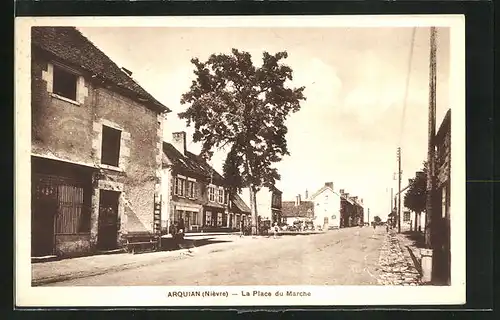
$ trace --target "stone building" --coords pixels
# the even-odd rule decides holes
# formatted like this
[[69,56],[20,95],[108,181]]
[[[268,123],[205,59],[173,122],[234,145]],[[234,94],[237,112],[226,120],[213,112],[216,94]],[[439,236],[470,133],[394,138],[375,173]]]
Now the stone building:
[[144,90],[131,76],[131,72],[118,66],[74,27],[33,27],[31,35],[31,74],[32,146],[31,151],[32,197],[32,256],[79,254],[95,250],[109,250],[119,248],[129,232],[153,233],[155,228],[153,210],[158,198],[161,163],[162,124],[164,117],[170,110]]
[[203,158],[188,151],[186,147],[186,132],[174,132],[172,138],[172,143],[163,142],[163,148],[164,154],[163,159],[162,182],[162,230],[169,230],[169,227],[183,220],[185,232],[226,228],[229,224],[228,217],[229,213],[228,206],[229,198],[228,189],[222,176],[209,165]]
[[436,160],[435,164],[436,186],[435,206],[433,206],[433,220],[431,228],[434,228],[433,232],[435,236],[433,245],[435,265],[433,273],[436,277],[438,281],[450,285],[450,267],[451,263],[450,240],[450,190],[451,186],[450,182],[451,168],[451,110],[448,110],[438,130],[434,139],[434,144],[436,148]]

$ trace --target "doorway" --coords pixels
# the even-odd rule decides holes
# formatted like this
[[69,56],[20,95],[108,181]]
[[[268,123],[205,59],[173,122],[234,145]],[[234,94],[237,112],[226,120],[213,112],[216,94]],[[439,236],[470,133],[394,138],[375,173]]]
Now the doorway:
[[32,201],[32,218],[31,225],[32,231],[31,244],[32,256],[46,256],[54,254],[55,238],[55,218],[58,210],[57,189],[57,185],[50,180],[46,175],[34,175],[35,180],[33,184]]
[[100,190],[98,229],[98,238],[97,245],[100,250],[112,250],[117,248],[118,244],[117,238],[118,234],[118,212],[120,192],[105,190]]

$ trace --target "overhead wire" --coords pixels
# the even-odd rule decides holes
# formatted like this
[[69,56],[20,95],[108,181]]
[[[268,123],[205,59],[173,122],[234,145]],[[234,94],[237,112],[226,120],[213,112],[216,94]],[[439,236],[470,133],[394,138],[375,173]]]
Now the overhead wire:
[[401,147],[404,129],[405,117],[408,101],[408,96],[409,86],[411,75],[411,70],[414,50],[416,27],[414,27],[412,31],[411,42],[409,58],[408,63],[408,69],[405,90],[402,114],[400,132],[399,136],[398,147]]

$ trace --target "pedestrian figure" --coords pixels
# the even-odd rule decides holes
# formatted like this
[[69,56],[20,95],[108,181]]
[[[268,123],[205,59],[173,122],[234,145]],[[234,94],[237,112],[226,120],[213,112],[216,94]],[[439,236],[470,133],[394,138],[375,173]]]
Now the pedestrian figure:
[[241,220],[240,225],[240,237],[243,237],[244,235],[244,229],[243,231],[244,227],[244,222],[245,221]]
[[276,239],[277,237],[277,236],[279,229],[278,225],[275,221],[274,226],[273,230],[274,228],[274,233],[273,238]]
[[376,228],[376,224],[374,222],[373,225],[374,231]]

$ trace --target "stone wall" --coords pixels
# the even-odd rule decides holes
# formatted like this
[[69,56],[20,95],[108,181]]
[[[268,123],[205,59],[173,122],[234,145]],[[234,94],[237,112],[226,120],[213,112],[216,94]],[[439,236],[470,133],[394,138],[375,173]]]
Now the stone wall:
[[[95,176],[92,208],[92,229],[90,240],[92,245],[96,243],[99,208],[99,189],[104,188],[121,192],[119,207],[119,235],[132,231],[153,231],[153,212],[155,198],[159,200],[161,170],[163,118],[156,112],[133,100],[115,92],[113,88],[90,81],[91,77],[82,70],[75,70],[79,75],[77,85],[77,97],[75,102],[52,93],[53,65],[58,64],[35,52],[32,56],[32,150],[34,154],[90,165],[100,169]],[[101,164],[101,145],[103,124],[122,131],[118,167],[112,167]]]

